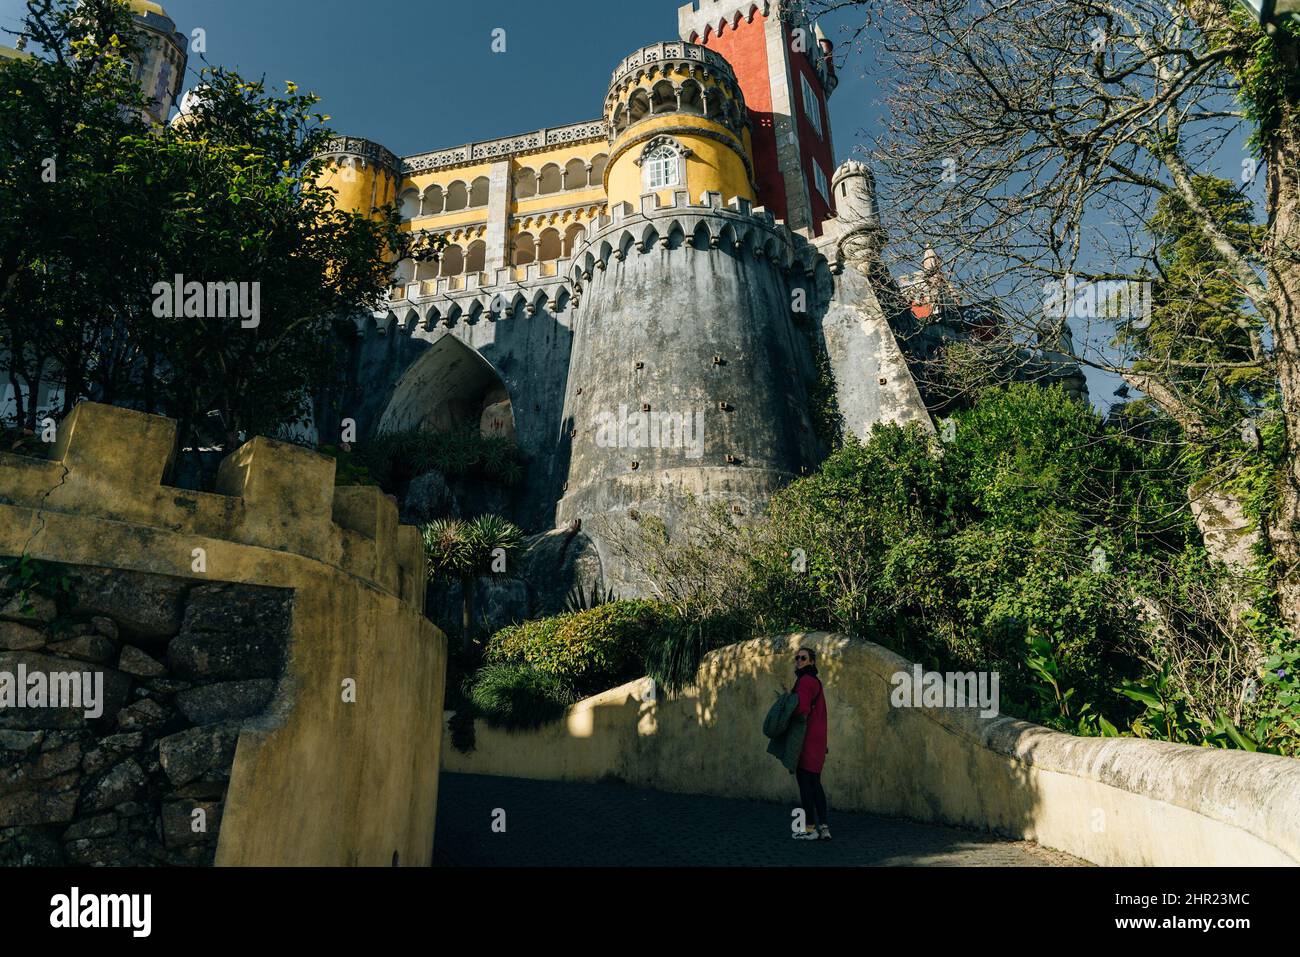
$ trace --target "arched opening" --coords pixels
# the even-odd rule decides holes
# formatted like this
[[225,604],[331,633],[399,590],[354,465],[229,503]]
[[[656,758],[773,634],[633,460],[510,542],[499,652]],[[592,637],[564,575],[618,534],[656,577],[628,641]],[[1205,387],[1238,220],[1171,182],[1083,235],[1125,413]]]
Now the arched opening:
[[681,86],[680,103],[680,111],[702,116],[704,110],[701,86],[695,80],[685,80]]
[[657,114],[676,111],[678,107],[676,91],[672,83],[667,80],[661,80],[653,86],[652,107],[652,113]]
[[400,285],[411,281],[415,278],[416,272],[416,263],[410,259],[406,259],[397,263],[394,271],[393,280],[394,284]]
[[465,267],[467,273],[479,273],[485,270],[486,243],[480,239],[471,243],[466,251]]
[[489,180],[487,176],[482,176],[475,179],[471,185],[469,192],[469,199],[468,203],[469,207],[480,207],[488,205],[489,193]]
[[564,174],[564,189],[569,190],[585,188],[587,184],[587,170],[585,161],[580,158],[575,158],[566,163]]
[[417,217],[421,212],[420,196],[418,190],[410,189],[403,192],[399,198],[399,215],[402,219],[407,220]]
[[631,93],[628,103],[628,112],[629,124],[635,123],[650,113],[650,96],[644,89],[638,88]]
[[525,199],[536,195],[538,182],[536,173],[531,168],[522,168],[515,174],[514,183],[515,199]]
[[547,262],[558,260],[562,252],[562,241],[559,231],[553,228],[547,228],[540,234],[538,250],[538,261]]
[[593,187],[602,187],[604,176],[608,162],[608,156],[604,154],[598,154],[592,161],[589,177],[589,185]]
[[562,175],[559,165],[552,163],[548,163],[542,168],[539,179],[538,192],[540,196],[558,192],[562,189]]
[[430,260],[417,264],[415,278],[422,281],[437,279],[439,272],[439,262],[436,260]]
[[424,193],[422,205],[422,215],[435,215],[443,212],[444,208],[444,196],[442,186],[434,184],[430,186]]
[[533,238],[531,234],[524,232],[515,237],[513,247],[513,265],[520,266],[531,264],[536,258],[536,252]]
[[626,105],[620,103],[616,108],[613,119],[613,125],[616,130],[621,131],[628,125],[628,111]]
[[578,223],[574,223],[569,226],[565,232],[563,246],[563,254],[566,258],[571,256],[576,245],[580,243],[585,233],[584,225]]
[[512,407],[506,386],[494,368],[478,353],[450,334],[443,334],[407,370],[398,381],[378,423],[378,434],[412,430],[443,432],[477,428],[482,434],[514,437],[515,429]]
[[468,189],[465,183],[461,181],[456,181],[447,186],[445,211],[450,212],[462,210],[468,207]]
[[441,257],[440,275],[444,277],[460,275],[464,270],[464,255],[460,245],[450,244],[442,250]]

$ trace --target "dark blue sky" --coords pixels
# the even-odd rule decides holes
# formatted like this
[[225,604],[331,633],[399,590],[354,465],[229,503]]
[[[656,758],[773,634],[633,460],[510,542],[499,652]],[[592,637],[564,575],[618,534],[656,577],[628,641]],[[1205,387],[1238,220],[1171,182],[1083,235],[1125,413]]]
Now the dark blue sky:
[[[278,84],[288,79],[323,96],[322,107],[338,131],[373,139],[403,155],[599,117],[610,73],[623,55],[644,44],[677,38],[677,0],[364,0],[160,0],[182,32],[205,29],[208,60]],[[852,154],[858,132],[868,123],[873,95],[859,64],[849,64],[830,103],[837,163]],[[15,28],[25,7],[23,0],[0,0],[0,26]],[[492,30],[506,30],[506,53],[491,52]],[[835,39],[835,23],[825,20],[822,28]]]

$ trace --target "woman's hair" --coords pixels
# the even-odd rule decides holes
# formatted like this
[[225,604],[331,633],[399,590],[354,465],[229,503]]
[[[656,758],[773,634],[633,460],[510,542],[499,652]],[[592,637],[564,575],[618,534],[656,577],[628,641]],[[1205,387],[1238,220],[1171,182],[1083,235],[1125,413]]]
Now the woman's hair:
[[806,653],[808,656],[810,664],[816,664],[816,654],[813,649],[806,647],[800,647],[797,652]]

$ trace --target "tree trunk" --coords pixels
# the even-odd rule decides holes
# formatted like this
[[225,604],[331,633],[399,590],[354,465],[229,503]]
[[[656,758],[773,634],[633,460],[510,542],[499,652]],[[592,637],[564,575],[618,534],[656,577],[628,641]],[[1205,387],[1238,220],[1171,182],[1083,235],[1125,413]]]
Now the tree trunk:
[[1275,311],[1272,322],[1279,386],[1286,432],[1285,454],[1276,511],[1269,529],[1269,538],[1277,561],[1276,580],[1280,613],[1295,635],[1300,635],[1300,167],[1300,114],[1294,101],[1285,107],[1279,130],[1268,148],[1268,207],[1271,212],[1266,260]]
[[463,600],[462,605],[462,648],[463,656],[467,662],[472,651],[472,642],[473,598],[476,579],[472,576],[467,576],[462,579]]

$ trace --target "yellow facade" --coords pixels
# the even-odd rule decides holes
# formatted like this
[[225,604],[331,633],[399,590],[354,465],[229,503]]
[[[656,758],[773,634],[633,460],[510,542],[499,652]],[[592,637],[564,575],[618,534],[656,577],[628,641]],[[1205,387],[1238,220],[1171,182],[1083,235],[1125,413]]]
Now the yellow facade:
[[[686,182],[684,186],[693,202],[697,202],[703,193],[713,191],[721,193],[725,202],[736,196],[753,201],[756,195],[744,157],[748,155],[747,146],[723,126],[707,118],[676,113],[646,119],[633,125],[616,141],[607,177],[607,192],[610,203],[626,202],[639,209],[640,197],[644,191],[641,167],[637,163],[643,145],[657,135],[670,135],[690,151],[686,159]],[[673,188],[657,193],[662,201],[670,200]]]

